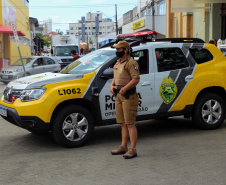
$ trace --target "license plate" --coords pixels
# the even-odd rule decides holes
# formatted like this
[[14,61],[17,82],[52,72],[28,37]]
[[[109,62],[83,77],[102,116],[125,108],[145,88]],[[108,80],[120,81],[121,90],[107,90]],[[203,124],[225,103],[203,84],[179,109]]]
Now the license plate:
[[2,79],[8,79],[8,76],[4,75],[2,75]]
[[0,115],[7,116],[7,109],[4,108],[0,106]]

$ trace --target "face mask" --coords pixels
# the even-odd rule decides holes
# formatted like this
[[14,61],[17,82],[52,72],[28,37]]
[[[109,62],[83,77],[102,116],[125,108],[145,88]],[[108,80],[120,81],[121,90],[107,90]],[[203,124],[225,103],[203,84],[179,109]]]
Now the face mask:
[[125,53],[124,50],[120,52],[116,52],[116,56],[120,58],[122,58]]

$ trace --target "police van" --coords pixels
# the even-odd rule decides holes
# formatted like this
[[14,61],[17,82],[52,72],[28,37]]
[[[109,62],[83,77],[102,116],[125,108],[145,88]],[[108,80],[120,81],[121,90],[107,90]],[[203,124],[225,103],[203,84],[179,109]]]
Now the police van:
[[113,67],[118,59],[115,54],[115,50],[110,46],[127,37],[132,37],[128,40],[133,50],[133,58],[138,62],[140,70],[140,81],[137,86],[137,90],[139,98],[138,113],[137,120],[145,120],[155,118],[167,118],[173,116],[184,115],[185,118],[192,118],[198,127],[204,129],[215,129],[221,126],[224,120],[225,115],[226,85],[225,83],[226,59],[222,52],[214,45],[205,43],[203,40],[192,38],[173,38],[155,39],[156,32],[152,31],[136,33],[117,36],[118,40],[111,43],[78,59],[78,60],[64,68],[60,73],[45,73],[24,77],[10,82],[5,89],[0,104],[0,114],[5,120],[34,133],[51,132],[55,140],[61,145],[67,147],[77,147],[85,144],[91,136],[95,126],[106,125],[115,123],[115,98],[110,92],[110,86],[113,76]]

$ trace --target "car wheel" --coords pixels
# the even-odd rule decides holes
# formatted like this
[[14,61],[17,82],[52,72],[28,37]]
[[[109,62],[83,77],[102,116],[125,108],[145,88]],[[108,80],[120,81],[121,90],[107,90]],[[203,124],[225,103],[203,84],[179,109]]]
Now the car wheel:
[[214,93],[206,93],[206,94],[198,98],[198,100],[196,101],[194,109],[192,118],[195,123],[199,128],[208,130],[213,129],[219,128],[222,124],[224,122],[225,114],[225,105],[224,101],[222,97]]
[[65,147],[78,147],[84,145],[92,135],[94,128],[94,124],[92,116],[90,112],[85,108],[81,106],[69,105],[65,107],[64,107],[57,112],[55,118],[53,122],[52,130],[53,138],[54,138],[56,142]]

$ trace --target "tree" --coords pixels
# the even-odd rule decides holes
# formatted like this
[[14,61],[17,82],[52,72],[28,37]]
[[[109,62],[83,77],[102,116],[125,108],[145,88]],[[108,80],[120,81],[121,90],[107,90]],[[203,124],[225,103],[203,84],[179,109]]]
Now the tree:
[[50,46],[51,42],[51,38],[50,37],[46,38],[44,36],[44,45],[48,47]]
[[36,37],[37,36],[41,39],[45,38],[44,37],[44,35],[40,33],[36,33]]
[[36,37],[37,36],[44,41],[44,45],[48,47],[49,47],[51,43],[51,39],[49,36],[48,38],[44,37],[44,35],[40,33],[36,33]]
[[61,29],[56,29],[56,33],[63,35],[63,31],[59,30]]

